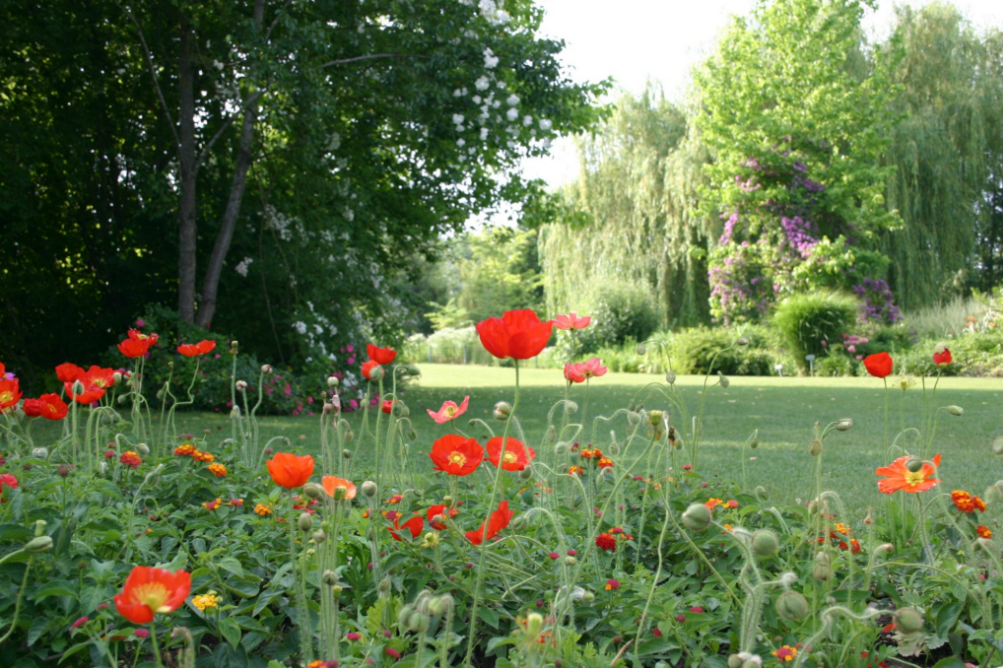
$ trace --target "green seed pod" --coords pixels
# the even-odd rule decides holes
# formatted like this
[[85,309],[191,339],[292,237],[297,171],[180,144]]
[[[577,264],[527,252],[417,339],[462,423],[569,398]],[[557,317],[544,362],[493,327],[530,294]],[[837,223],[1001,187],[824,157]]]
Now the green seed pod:
[[768,557],[774,555],[779,548],[779,540],[776,533],[769,529],[760,529],[753,533],[752,538],[752,549],[755,554],[762,557]]
[[740,336],[736,341],[736,345],[743,347],[750,345],[750,340],[744,336]]
[[677,379],[676,375],[673,371],[669,370],[666,374],[666,380],[670,385],[674,385]]
[[1003,455],[1003,436],[995,438],[992,444],[992,449],[995,455]]
[[339,386],[340,382],[339,378],[335,376],[330,376],[327,380],[327,384],[329,388],[336,388]]
[[818,457],[823,451],[823,444],[821,440],[817,439],[813,439],[810,443],[808,447],[808,453],[813,457]]
[[953,416],[961,416],[964,414],[964,410],[961,406],[951,405],[946,408],[946,411]]
[[730,382],[728,378],[719,372],[719,382],[720,386],[724,389],[728,389],[730,385]]
[[895,627],[902,632],[906,634],[918,632],[924,627],[925,621],[923,616],[917,609],[910,607],[906,607],[898,610],[895,614]]
[[312,499],[316,499],[320,497],[324,491],[322,487],[316,483],[311,483],[306,484],[303,489],[305,495]]
[[820,582],[825,582],[831,580],[833,576],[832,568],[827,564],[817,563],[813,569],[813,575],[814,579]]
[[300,530],[307,531],[311,531],[313,527],[313,516],[308,513],[302,513],[298,519],[298,526]]
[[47,536],[37,536],[27,543],[24,547],[24,551],[30,554],[37,554],[45,552],[51,549],[53,545],[53,541],[51,537]]
[[835,429],[839,431],[847,431],[852,428],[853,424],[853,420],[850,418],[843,418],[838,421],[835,426]]
[[906,465],[907,469],[911,472],[916,473],[922,470],[923,466],[923,462],[920,458],[916,457],[911,457],[907,460]]
[[682,515],[682,521],[684,526],[692,531],[703,531],[707,529],[713,518],[711,510],[705,505],[700,503],[692,503]]
[[731,654],[728,658],[727,664],[729,668],[741,668],[743,661],[741,657],[736,654]]
[[338,578],[335,572],[331,570],[324,570],[322,577],[322,581],[325,585],[332,586],[337,585]]
[[370,480],[366,480],[362,485],[361,490],[364,496],[370,498],[374,497],[378,491],[376,483]]
[[792,591],[784,591],[778,598],[776,602],[776,610],[779,616],[784,619],[790,621],[797,621],[802,619],[807,616],[809,609],[808,603],[805,597],[798,592]]
[[414,377],[420,375],[420,368],[416,365],[412,363],[407,365],[406,370],[407,374]]
[[327,538],[328,534],[323,531],[315,531],[312,537],[315,543],[318,545],[322,544]]
[[576,413],[578,409],[578,406],[576,402],[569,400],[564,402],[564,410],[567,415],[572,415]]

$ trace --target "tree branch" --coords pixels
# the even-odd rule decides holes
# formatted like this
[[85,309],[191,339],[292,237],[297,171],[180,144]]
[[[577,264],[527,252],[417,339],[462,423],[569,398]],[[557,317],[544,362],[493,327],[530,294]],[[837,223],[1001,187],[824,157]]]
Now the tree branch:
[[350,58],[331,61],[320,66],[322,68],[338,65],[368,60],[399,57],[404,58],[428,58],[430,56],[413,54],[393,53],[385,53],[383,54],[374,54],[354,57]]
[[241,106],[239,110],[228,118],[205,146],[197,158],[195,165],[196,173],[207,156],[211,148],[222,135],[233,123],[236,118],[248,108],[259,100],[266,92],[260,91],[250,96]]
[[272,32],[275,28],[283,11],[291,4],[292,0],[286,0],[285,5],[276,12],[276,16],[264,35],[264,41],[268,41]]
[[180,147],[180,138],[166,101],[159,84],[155,67],[153,60],[142,30],[137,20],[132,13],[123,6],[118,0],[114,0],[114,4],[128,17],[135,27],[144,52],[146,61],[149,69],[156,93],[168,122],[171,131],[177,146]]

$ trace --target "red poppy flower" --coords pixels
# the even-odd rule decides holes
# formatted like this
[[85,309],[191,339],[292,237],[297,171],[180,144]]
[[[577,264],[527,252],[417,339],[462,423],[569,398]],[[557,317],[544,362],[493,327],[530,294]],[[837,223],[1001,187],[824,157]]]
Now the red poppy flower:
[[[92,365],[88,370],[73,381],[64,382],[64,386],[67,396],[78,403],[86,405],[96,402],[103,397],[105,393],[114,383],[113,370],[100,368]],[[74,393],[74,386],[79,382],[83,389],[78,393]]]
[[505,312],[501,318],[493,317],[476,324],[476,328],[483,346],[489,353],[498,358],[531,359],[540,353],[545,347],[552,333],[553,321],[541,321],[534,311],[526,309]]
[[19,388],[19,382],[17,378],[10,380],[0,379],[0,413],[15,405],[20,401],[22,394]]
[[310,479],[314,469],[314,458],[309,455],[299,456],[289,453],[276,453],[272,459],[266,462],[270,474],[274,482],[280,486],[289,489],[301,487]]
[[941,480],[932,477],[940,466],[941,456],[938,452],[933,459],[933,464],[924,463],[919,471],[911,472],[905,464],[912,457],[906,456],[899,457],[890,465],[886,467],[880,467],[874,472],[877,476],[886,476],[878,481],[879,491],[886,494],[891,494],[900,490],[910,493],[916,493],[928,490],[936,486]]
[[942,352],[934,352],[933,359],[936,366],[943,366],[951,364],[953,360],[950,350],[944,346]]
[[[447,512],[445,504],[438,504],[430,507],[426,513],[426,517],[432,528],[437,531],[443,531],[448,527],[443,523],[433,519],[440,516],[444,518],[446,517]],[[458,514],[458,510],[455,508],[448,509],[448,517],[453,518]]]
[[181,344],[178,348],[178,352],[187,357],[193,357],[203,355],[208,353],[215,349],[216,345],[216,342],[211,340],[204,340],[196,344]]
[[564,367],[564,378],[570,383],[582,383],[587,379],[581,371],[579,364],[571,363],[566,363]]
[[[484,522],[480,526],[477,530],[468,532],[464,535],[475,545],[480,545],[485,539],[489,540],[495,537],[500,531],[508,526],[514,512],[508,509],[508,500],[503,500],[499,505],[497,510],[491,513],[490,517]],[[485,524],[486,525],[486,536],[485,533]]]
[[[90,384],[101,389],[106,390],[112,388],[115,382],[114,374],[116,370],[109,368],[103,368],[93,365],[77,380],[89,379]],[[88,383],[84,382],[85,387]]]
[[382,412],[389,414],[392,412],[393,406],[393,400],[387,399],[382,402],[381,407]]
[[415,539],[421,534],[424,524],[421,516],[415,516],[403,523],[399,523],[399,516],[393,518],[394,527],[392,529],[388,527],[388,530],[394,539],[398,541],[404,541],[397,532],[403,529],[407,529],[411,535],[411,539]]
[[427,408],[428,413],[437,424],[444,424],[460,416],[467,410],[469,402],[469,396],[465,396],[459,407],[454,401],[445,401],[439,411],[435,412]]
[[587,328],[591,321],[591,316],[585,316],[579,317],[575,312],[571,312],[565,315],[561,314],[556,316],[555,321],[555,327],[562,330],[574,330]]
[[379,363],[373,360],[368,361],[363,363],[361,367],[361,372],[364,378],[371,381],[373,380],[372,375],[373,370],[380,367]]
[[30,417],[41,417],[54,421],[62,419],[67,415],[68,406],[57,394],[51,393],[43,395],[37,399],[25,399],[23,405],[23,409],[26,415]]
[[138,566],[132,570],[125,583],[122,593],[114,596],[114,603],[119,613],[134,624],[144,624],[153,621],[155,613],[172,612],[182,605],[191,590],[191,578],[189,573],[183,570],[172,572],[163,569]]
[[870,355],[864,358],[863,362],[868,373],[873,376],[879,378],[884,378],[892,373],[893,364],[893,360],[887,352],[878,353]]
[[55,367],[56,374],[60,381],[72,383],[85,373],[84,369],[72,363],[64,363]]
[[154,345],[158,339],[158,334],[146,335],[135,329],[128,330],[128,338],[118,344],[118,348],[121,353],[127,357],[134,358],[145,356],[150,346]]
[[396,351],[388,347],[382,348],[371,343],[367,345],[367,354],[371,361],[374,361],[378,364],[384,366],[391,364],[394,360],[396,356]]
[[[505,471],[522,471],[535,457],[535,451],[516,439],[510,437],[506,439],[504,456],[501,466]],[[489,461],[498,468],[502,447],[502,437],[494,437],[486,443]]]
[[42,403],[39,399],[25,398],[22,406],[22,410],[27,417],[41,417]]
[[462,437],[456,434],[448,434],[434,442],[432,450],[429,455],[434,465],[434,470],[457,476],[466,476],[474,472],[482,461],[484,456],[484,449],[475,439]]

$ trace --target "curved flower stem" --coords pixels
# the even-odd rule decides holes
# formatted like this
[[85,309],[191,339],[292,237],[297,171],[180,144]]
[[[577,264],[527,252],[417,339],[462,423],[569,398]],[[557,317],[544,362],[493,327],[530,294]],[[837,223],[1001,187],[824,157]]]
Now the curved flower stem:
[[[10,637],[17,625],[17,621],[20,613],[21,606],[27,586],[28,579],[32,564],[35,556],[31,556],[26,565],[21,587],[19,588],[12,620],[11,626],[8,630],[0,639],[0,646]],[[23,552],[23,550],[19,550],[7,555],[3,560],[15,555]]]

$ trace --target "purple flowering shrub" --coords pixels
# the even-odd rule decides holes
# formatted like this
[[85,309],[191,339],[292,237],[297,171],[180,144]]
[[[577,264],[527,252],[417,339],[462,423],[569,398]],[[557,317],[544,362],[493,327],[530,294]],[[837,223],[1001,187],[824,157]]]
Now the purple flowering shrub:
[[901,318],[898,307],[894,305],[894,299],[888,284],[882,279],[867,277],[859,284],[851,286],[853,291],[862,301],[860,317],[862,321],[883,324],[893,324]]

